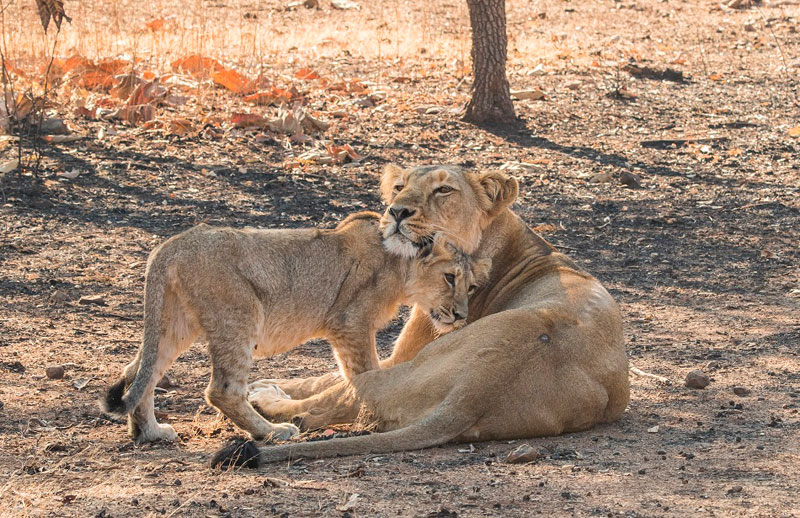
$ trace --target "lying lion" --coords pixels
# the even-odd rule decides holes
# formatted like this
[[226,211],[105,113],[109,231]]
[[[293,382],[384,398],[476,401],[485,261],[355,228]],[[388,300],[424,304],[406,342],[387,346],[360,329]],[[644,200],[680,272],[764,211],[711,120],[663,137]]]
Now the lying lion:
[[286,439],[299,431],[293,424],[272,424],[256,412],[247,399],[247,378],[253,357],[265,357],[282,353],[312,338],[325,337],[331,341],[342,374],[346,379],[379,366],[374,334],[393,317],[401,303],[412,303],[426,312],[435,324],[437,332],[444,333],[463,325],[468,313],[468,295],[488,276],[489,260],[472,260],[442,239],[429,236],[418,257],[401,257],[388,253],[381,242],[378,213],[358,213],[347,218],[334,230],[301,229],[287,230],[238,230],[200,225],[166,241],[151,253],[146,271],[144,337],[138,356],[125,368],[122,379],[108,390],[104,407],[109,412],[128,415],[130,433],[138,442],[177,438],[173,427],[155,421],[153,399],[155,386],[177,356],[203,335],[208,341],[213,374],[205,395],[208,401],[254,438],[273,437]]
[[309,379],[280,381],[279,386],[295,400],[260,401],[265,414],[294,418],[309,428],[354,421],[358,415],[370,415],[380,433],[356,437],[269,447],[256,450],[252,443],[244,444],[245,454],[240,456],[242,445],[220,451],[213,462],[225,464],[256,455],[249,463],[276,461],[291,458],[375,453],[425,448],[453,441],[505,440],[553,435],[588,429],[594,425],[619,419],[629,400],[628,366],[618,306],[601,284],[533,232],[508,208],[517,196],[517,181],[499,173],[469,173],[452,166],[434,166],[405,169],[392,165],[384,171],[380,189],[388,207],[381,222],[385,244],[399,255],[411,256],[436,232],[445,232],[461,248],[493,259],[490,280],[470,298],[468,326],[437,339],[423,308],[415,307],[388,360],[382,363],[382,368],[354,376],[347,383],[332,375]]

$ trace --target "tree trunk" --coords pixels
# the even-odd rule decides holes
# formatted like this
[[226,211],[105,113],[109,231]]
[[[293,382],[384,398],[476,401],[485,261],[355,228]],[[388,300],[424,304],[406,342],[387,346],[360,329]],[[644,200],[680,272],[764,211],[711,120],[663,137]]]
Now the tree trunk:
[[507,53],[507,46],[505,0],[467,0],[472,30],[472,54],[474,78],[472,97],[466,108],[464,120],[475,123],[507,123],[516,120],[514,109],[510,96],[509,87],[505,69]]

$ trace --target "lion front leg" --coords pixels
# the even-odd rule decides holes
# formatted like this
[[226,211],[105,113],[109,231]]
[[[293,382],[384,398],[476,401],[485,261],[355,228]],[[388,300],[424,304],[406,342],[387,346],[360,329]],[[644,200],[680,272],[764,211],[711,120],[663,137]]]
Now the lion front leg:
[[306,399],[298,400],[274,398],[268,391],[264,390],[253,392],[250,396],[250,402],[256,409],[272,421],[291,421],[303,431],[321,428],[335,424],[340,424],[353,422],[359,417],[360,403],[356,397],[353,388],[349,383],[343,381],[321,393]]
[[380,362],[380,368],[387,368],[414,359],[417,355],[427,344],[436,339],[438,335],[432,323],[428,314],[415,305],[412,309],[409,318],[395,342],[393,350],[390,357]]
[[342,378],[339,372],[332,372],[322,376],[306,378],[288,379],[263,379],[252,382],[249,386],[249,390],[251,394],[263,388],[273,386],[277,387],[291,398],[299,400],[308,398],[320,393],[342,381]]

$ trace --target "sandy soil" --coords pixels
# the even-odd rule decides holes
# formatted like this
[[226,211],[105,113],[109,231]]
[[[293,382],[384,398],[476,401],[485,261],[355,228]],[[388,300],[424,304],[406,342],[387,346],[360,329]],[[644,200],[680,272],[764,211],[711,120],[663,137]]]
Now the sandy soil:
[[[387,43],[380,58],[356,51],[317,53],[312,67],[323,76],[364,80],[369,90],[387,94],[370,107],[358,93],[332,100],[306,84],[310,106],[335,123],[322,137],[338,145],[350,144],[362,158],[358,163],[331,166],[297,158],[314,144],[290,142],[284,137],[230,129],[184,136],[117,125],[117,135],[95,136],[110,123],[73,117],[69,98],[59,98],[60,113],[91,139],[46,148],[40,178],[10,173],[0,183],[0,514],[12,516],[416,516],[798,516],[800,401],[800,141],[789,132],[800,124],[798,6],[783,2],[742,10],[720,9],[716,2],[510,1],[510,77],[513,89],[540,89],[548,98],[516,102],[521,121],[516,127],[479,129],[459,121],[455,110],[466,102],[469,84],[455,53],[439,60],[432,52],[398,58],[400,43]],[[632,375],[631,404],[621,421],[582,433],[526,441],[453,445],[422,451],[271,466],[259,471],[214,472],[205,465],[211,453],[238,432],[201,399],[209,374],[204,347],[199,343],[176,363],[170,374],[175,385],[157,397],[157,408],[182,436],[179,444],[132,445],[122,421],[102,415],[96,403],[104,388],[134,355],[140,338],[144,263],[149,251],[162,240],[201,221],[236,226],[330,226],[353,210],[382,209],[376,192],[380,167],[389,162],[408,164],[446,162],[477,169],[502,168],[519,179],[523,191],[514,209],[534,228],[603,281],[622,306],[631,364],[670,381]],[[277,4],[216,6],[229,20],[257,14],[293,27],[298,24],[355,25],[362,15],[367,28],[395,22],[406,7],[363,6],[362,12],[332,10],[325,0],[321,10],[281,10]],[[253,378],[321,375],[335,366],[324,342],[258,363]],[[464,21],[464,7],[431,1],[422,42],[444,42]],[[225,118],[242,102],[209,86],[201,105]],[[502,463],[505,454],[523,442],[543,450],[543,459],[525,466]],[[700,368],[712,378],[705,390],[684,387],[686,373]],[[401,321],[381,335],[381,353],[387,355]],[[64,379],[48,380],[45,366],[65,365]],[[688,138],[707,139],[679,147],[651,141]],[[270,66],[292,73],[296,66],[284,55]],[[683,72],[684,82],[657,75],[668,68]],[[624,186],[625,173],[636,174],[643,188]],[[621,68],[620,59],[657,73]],[[141,22],[168,13],[144,13],[134,12]],[[331,115],[334,105],[347,107],[346,117]],[[294,50],[309,61],[316,50]],[[81,174],[72,180],[58,174],[75,170]]]

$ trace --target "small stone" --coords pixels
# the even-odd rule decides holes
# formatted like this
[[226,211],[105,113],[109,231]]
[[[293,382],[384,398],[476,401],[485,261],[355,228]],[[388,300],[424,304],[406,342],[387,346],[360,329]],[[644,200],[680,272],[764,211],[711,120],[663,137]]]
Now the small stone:
[[171,379],[166,375],[165,374],[157,384],[156,386],[159,388],[166,389],[173,387],[174,385]]
[[542,456],[540,452],[532,447],[528,444],[523,444],[513,450],[506,456],[504,461],[507,463],[522,463],[531,462],[539,460]]
[[656,425],[652,427],[647,429],[647,432],[650,433],[659,433],[660,429],[659,425]]
[[743,487],[741,485],[737,485],[728,489],[727,492],[728,494],[732,494],[739,493],[743,491]]
[[704,373],[700,370],[693,370],[688,373],[686,377],[685,384],[686,387],[697,389],[703,389],[708,386],[710,382],[710,378]]
[[46,368],[45,372],[48,379],[58,380],[63,378],[65,373],[64,367],[60,365],[50,366]]
[[96,305],[105,306],[107,305],[105,299],[103,295],[88,295],[80,297],[78,303],[82,305]]
[[732,389],[735,395],[742,397],[750,395],[752,391],[749,388],[741,386],[736,386]]

